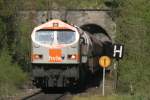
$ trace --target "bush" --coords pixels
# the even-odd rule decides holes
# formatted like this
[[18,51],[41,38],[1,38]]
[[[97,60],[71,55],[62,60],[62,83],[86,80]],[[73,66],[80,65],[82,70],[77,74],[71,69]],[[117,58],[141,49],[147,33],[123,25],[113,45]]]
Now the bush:
[[11,95],[15,93],[17,89],[19,89],[23,83],[24,83],[27,78],[26,74],[23,72],[17,64],[14,64],[10,61],[12,60],[10,55],[8,53],[6,49],[4,52],[4,49],[1,53],[0,58],[0,96],[3,97],[1,96],[6,96]]
[[[149,35],[150,30],[149,25],[150,27],[150,10],[148,10],[150,6],[150,5],[149,1],[145,0],[124,0],[122,1],[120,0],[120,13],[118,19],[117,17],[118,32],[116,40],[120,43],[123,43],[125,46],[125,55],[123,61],[121,61],[119,68],[119,81],[122,83],[126,84],[126,86],[120,85],[121,86],[119,90],[126,90],[126,88],[131,86],[132,85],[136,93],[145,94],[150,95],[147,93],[150,93],[150,66],[149,68],[150,62],[149,58],[150,50],[150,45],[149,47],[150,41],[150,37],[149,39],[150,33]],[[123,88],[125,89],[120,89]]]

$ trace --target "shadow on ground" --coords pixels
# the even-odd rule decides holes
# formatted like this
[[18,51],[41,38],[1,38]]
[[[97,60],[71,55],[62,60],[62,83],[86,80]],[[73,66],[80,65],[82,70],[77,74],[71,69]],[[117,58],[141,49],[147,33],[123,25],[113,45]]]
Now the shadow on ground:
[[53,88],[43,89],[42,91],[46,94],[50,94],[63,93],[67,93],[68,92],[72,94],[76,94],[85,92],[86,90],[90,88],[99,87],[102,81],[102,70],[99,71],[92,75],[87,76],[86,82],[85,82],[84,86],[78,86],[80,87],[76,86],[71,86],[73,87],[69,86],[71,87],[61,88]]

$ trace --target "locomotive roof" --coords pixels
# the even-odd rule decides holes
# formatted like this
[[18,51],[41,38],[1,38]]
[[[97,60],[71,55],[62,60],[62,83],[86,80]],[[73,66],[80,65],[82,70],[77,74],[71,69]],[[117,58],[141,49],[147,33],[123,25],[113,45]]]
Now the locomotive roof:
[[35,27],[34,31],[40,30],[43,29],[58,30],[65,29],[69,29],[74,31],[77,29],[75,27],[58,19],[54,19],[52,20],[51,20],[47,22],[36,27]]

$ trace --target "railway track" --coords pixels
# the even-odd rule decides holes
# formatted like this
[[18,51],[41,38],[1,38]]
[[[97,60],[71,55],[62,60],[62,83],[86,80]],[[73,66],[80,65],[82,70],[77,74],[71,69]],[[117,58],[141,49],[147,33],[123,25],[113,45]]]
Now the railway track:
[[[23,98],[20,100],[72,100],[72,97],[77,95],[80,96],[87,96],[95,94],[96,95],[102,95],[102,83],[101,85],[102,76],[103,75],[99,74],[93,77],[89,77],[89,81],[84,85],[86,85],[86,89],[84,90],[78,90],[80,91],[73,90],[69,91],[66,89],[67,90],[63,89],[49,89],[46,91],[42,91],[40,90],[33,94]],[[105,87],[106,95],[110,95],[113,91],[113,87],[112,85],[113,81],[112,79],[108,79],[109,75],[107,75]]]
[[[39,91],[31,95],[25,97],[20,100],[66,100],[68,99],[64,98],[70,94],[68,92],[64,92],[60,90],[59,92],[53,91],[54,92],[49,91],[47,92],[43,91]],[[68,100],[70,100],[69,98]]]

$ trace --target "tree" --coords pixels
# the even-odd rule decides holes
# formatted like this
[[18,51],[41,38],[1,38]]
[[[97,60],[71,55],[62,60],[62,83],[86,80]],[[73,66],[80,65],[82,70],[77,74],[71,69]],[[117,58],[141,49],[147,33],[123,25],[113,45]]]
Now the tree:
[[125,57],[120,66],[119,67],[120,75],[119,79],[123,84],[125,87],[122,88],[122,90],[126,90],[128,86],[130,91],[130,85],[132,85],[135,90],[138,90],[136,92],[144,93],[148,93],[150,86],[148,83],[150,82],[150,73],[149,75],[150,67],[149,69],[150,62],[147,58],[150,53],[150,48],[148,44],[150,43],[149,33],[150,31],[149,27],[150,23],[149,24],[150,16],[150,11],[147,9],[150,7],[150,3],[147,3],[150,1],[144,0],[123,0],[125,1],[120,1],[120,5],[121,4],[119,9],[121,10],[120,13],[118,20],[117,18],[118,32],[117,36],[118,35],[116,39],[118,42],[122,42],[125,46]]

